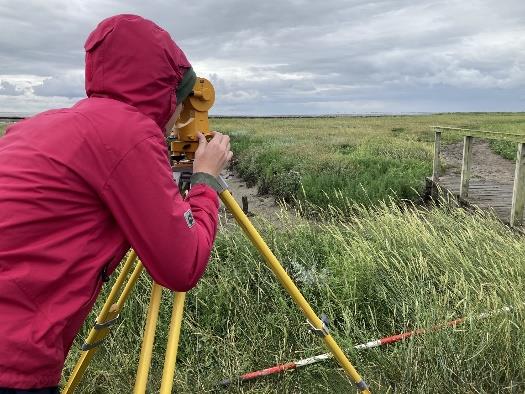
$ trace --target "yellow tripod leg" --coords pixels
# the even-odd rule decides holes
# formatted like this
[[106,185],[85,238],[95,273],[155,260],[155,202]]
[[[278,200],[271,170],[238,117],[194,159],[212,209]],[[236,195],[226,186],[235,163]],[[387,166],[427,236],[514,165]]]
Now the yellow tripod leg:
[[151,362],[154,339],[162,293],[162,288],[159,284],[155,283],[153,285],[144,334],[142,346],[137,373],[134,391],[135,394],[142,394],[146,392],[147,381]]
[[160,390],[160,394],[172,394],[173,381],[175,372],[177,354],[183,315],[185,297],[186,293],[182,292],[175,292],[169,333],[163,371],[162,381]]
[[83,351],[72,372],[65,387],[61,393],[68,394],[73,393],[81,380],[89,363],[97,351],[100,343],[106,338],[110,331],[110,325],[116,321],[124,303],[132,288],[135,284],[142,270],[142,265],[140,262],[136,265],[135,269],[117,303],[114,302],[137,256],[132,249],[103,307],[96,320],[95,326],[91,330],[83,346]]
[[227,189],[226,183],[220,178],[220,182],[224,189],[220,194],[221,200],[233,215],[250,240],[263,256],[270,268],[301,310],[315,330],[315,332],[322,336],[326,345],[335,358],[343,368],[348,376],[353,380],[359,390],[363,393],[370,394],[367,384],[366,384],[329,333],[326,326],[316,314],[306,300],[260,235]]

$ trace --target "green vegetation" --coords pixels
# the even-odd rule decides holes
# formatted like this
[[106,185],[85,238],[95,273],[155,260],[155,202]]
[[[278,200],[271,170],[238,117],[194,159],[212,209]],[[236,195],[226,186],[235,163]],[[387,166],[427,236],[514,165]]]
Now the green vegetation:
[[[370,210],[359,205],[344,208],[357,213],[353,220],[344,219],[341,211],[333,209],[323,215],[333,220],[318,226],[284,214],[278,229],[267,224],[258,223],[270,245],[316,310],[331,316],[333,334],[375,393],[488,392],[523,392],[525,388],[525,314],[521,308],[525,295],[524,241],[492,216],[479,212],[472,215],[451,206],[427,210],[418,210],[389,203]],[[208,270],[199,286],[188,294],[175,385],[176,393],[212,392],[217,381],[253,370],[326,352],[320,340],[308,332],[302,316],[262,262],[258,254],[235,226],[231,231],[220,232]],[[92,364],[78,393],[128,393],[133,385],[150,285],[143,279],[106,347]],[[231,393],[354,392],[333,360],[321,364],[221,391]],[[366,351],[353,352],[352,345],[418,327],[427,327],[460,317],[498,309],[507,305],[516,307],[511,312],[497,314],[482,320],[469,319],[464,325],[430,333],[404,342]],[[156,344],[149,393],[159,388],[171,302],[166,296]],[[68,362],[69,369],[77,355],[78,340]]]
[[499,140],[490,140],[489,143],[492,150],[497,153],[501,156],[509,160],[516,160],[517,152],[517,143],[508,142]]
[[4,135],[4,132],[7,125],[3,123],[0,123],[0,137]]
[[[241,176],[252,184],[258,184],[261,193],[268,193],[288,201],[308,202],[315,205],[326,206],[336,192],[340,192],[349,199],[361,203],[372,205],[391,195],[399,199],[415,199],[422,191],[425,177],[431,174],[434,135],[430,129],[430,125],[438,125],[525,133],[525,114],[447,114],[423,116],[403,116],[279,119],[213,119],[213,127],[231,135],[236,159],[235,166]],[[444,143],[459,141],[461,136],[446,131],[443,136]]]
[[[258,217],[256,226],[316,311],[330,316],[332,333],[375,393],[491,392],[512,393],[525,391],[525,263],[525,239],[485,212],[470,213],[444,202],[438,207],[421,208],[401,199],[416,199],[426,176],[430,175],[433,139],[430,124],[513,132],[524,131],[525,114],[445,114],[441,115],[314,119],[213,119],[213,127],[231,135],[236,157],[236,169],[250,182],[282,199],[295,202],[298,213],[287,212],[267,222]],[[333,360],[292,372],[217,391],[216,382],[245,372],[326,352],[320,340],[307,331],[305,320],[236,225],[222,224],[206,275],[187,298],[174,389],[178,393],[293,393],[354,392],[352,386]],[[143,275],[112,333],[91,364],[77,393],[127,393],[133,388],[151,285],[147,275]],[[469,317],[463,325],[435,331],[399,343],[357,353],[353,345],[416,328],[429,327],[463,316]],[[159,389],[171,306],[171,296],[165,291],[158,328],[148,393]],[[80,346],[105,298],[103,294],[70,352],[63,375],[67,378],[78,356]],[[510,312],[495,313],[483,319],[470,319],[480,313],[499,310],[510,305]],[[493,144],[493,149],[505,156],[505,149],[515,155],[515,147]],[[459,141],[462,137],[453,133],[443,133],[444,144]],[[320,219],[314,223],[303,218],[314,209]]]

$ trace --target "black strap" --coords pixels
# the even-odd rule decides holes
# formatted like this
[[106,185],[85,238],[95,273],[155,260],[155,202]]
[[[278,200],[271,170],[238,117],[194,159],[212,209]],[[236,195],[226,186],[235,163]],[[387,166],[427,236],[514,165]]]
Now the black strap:
[[16,389],[4,388],[0,388],[0,394],[59,394],[59,390],[58,387],[47,387],[49,388],[29,389]]
[[107,272],[108,270],[108,265],[110,264],[106,264],[102,269],[100,275],[103,282],[108,282],[110,279],[110,277]]

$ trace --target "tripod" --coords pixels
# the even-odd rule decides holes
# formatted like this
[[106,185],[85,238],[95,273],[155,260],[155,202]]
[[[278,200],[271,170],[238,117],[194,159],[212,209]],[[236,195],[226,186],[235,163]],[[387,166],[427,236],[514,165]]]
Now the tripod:
[[[220,182],[223,189],[219,194],[222,201],[226,207],[232,214],[249,239],[265,259],[268,266],[307,318],[313,332],[321,337],[330,351],[361,392],[369,393],[367,385],[344,354],[328,331],[326,319],[321,320],[316,314],[286,272],[228,190],[226,183],[220,177]],[[125,278],[131,270],[133,263],[137,257],[134,251],[131,251],[124,266],[111,291],[86,341],[82,347],[83,352],[65,388],[62,393],[72,393],[78,384],[89,362],[104,339],[109,333],[111,326],[118,321],[118,315],[122,308],[143,269],[142,263],[138,262],[133,271],[128,281],[117,300],[117,296],[124,284]],[[148,374],[151,361],[153,344],[161,297],[162,287],[154,282],[152,290],[139,362],[134,393],[145,393]],[[167,394],[172,392],[173,380],[184,305],[185,293],[174,292],[174,300],[161,386],[160,393]]]
[[[321,337],[334,357],[362,393],[371,393],[366,384],[330,334],[328,328],[328,323],[325,317],[319,318],[255,228],[229,191],[228,186],[222,177],[218,177],[220,199],[253,244],[264,258],[268,266],[305,316],[312,332]],[[131,268],[137,256],[133,249],[129,254],[120,274],[117,279],[82,348],[82,353],[63,391],[66,394],[74,393],[90,361],[110,331],[111,327],[118,321],[119,314],[143,270],[142,264],[138,261],[132,273]],[[208,130],[207,111],[214,102],[214,91],[209,81],[198,77],[193,93],[187,101],[181,117],[188,117],[176,140],[171,145],[172,152],[185,154],[186,164],[178,165],[181,177],[191,171],[191,162],[195,151],[196,127],[200,130]],[[152,356],[153,344],[163,288],[154,282],[152,289],[145,327],[134,390],[135,394],[145,393]],[[174,299],[163,370],[160,393],[167,394],[172,392],[178,346],[184,305],[185,293],[174,292]],[[126,277],[131,272],[129,280],[124,284]],[[194,127],[188,133],[188,127]]]

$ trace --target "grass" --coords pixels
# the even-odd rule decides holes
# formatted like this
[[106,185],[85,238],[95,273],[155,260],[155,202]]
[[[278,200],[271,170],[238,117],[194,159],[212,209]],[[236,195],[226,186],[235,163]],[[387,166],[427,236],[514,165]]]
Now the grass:
[[[331,317],[331,332],[375,393],[431,393],[435,392],[506,393],[525,392],[525,296],[525,239],[485,212],[468,213],[451,205],[418,209],[400,198],[416,198],[424,177],[430,174],[433,136],[428,126],[434,124],[503,131],[519,131],[525,122],[525,114],[448,114],[431,116],[316,119],[213,119],[213,126],[232,135],[239,173],[264,191],[297,203],[297,209],[315,209],[322,221],[299,220],[290,212],[268,222],[258,219],[256,225],[315,310]],[[255,369],[326,352],[320,340],[308,332],[302,316],[237,227],[225,224],[218,236],[208,270],[199,285],[188,294],[174,388],[177,393],[288,393],[353,392],[352,387],[334,361],[218,391],[216,382]],[[145,274],[140,280],[109,340],[93,360],[78,393],[129,393],[133,387],[151,284]],[[511,312],[496,314],[482,320],[468,319],[464,325],[431,333],[396,344],[361,352],[353,351],[353,345],[414,328],[428,327],[462,316],[472,316],[512,305]],[[169,293],[165,292],[154,352],[148,392],[158,391],[171,306]],[[63,374],[67,377],[79,353],[79,347],[99,308],[95,308],[75,343]],[[442,137],[447,144],[462,137],[447,133]]]
[[[261,193],[269,193],[280,199],[311,203],[315,205],[326,206],[333,196],[334,191],[341,192],[351,200],[371,206],[391,195],[399,199],[415,199],[423,189],[425,177],[430,175],[433,152],[433,135],[430,126],[435,124],[469,128],[479,128],[497,131],[524,132],[525,114],[447,114],[423,116],[399,116],[298,119],[213,119],[213,126],[231,136],[236,159],[234,164],[239,174],[251,184],[257,184]],[[462,137],[454,133],[445,133],[442,140],[446,143],[459,141]]]
[[489,144],[492,150],[501,156],[509,160],[515,161],[517,156],[517,144],[512,142],[497,140],[489,140]]
[[[521,306],[525,295],[524,240],[488,214],[479,212],[472,215],[450,206],[427,210],[408,209],[395,203],[381,204],[372,209],[353,205],[346,208],[358,213],[352,220],[346,219],[335,203],[325,215],[332,221],[319,225],[303,221],[298,225],[293,216],[283,215],[278,229],[267,223],[258,223],[270,245],[316,311],[328,314],[332,322],[332,333],[376,393],[408,392],[413,393],[448,392],[523,392],[525,388],[525,313],[519,308],[481,320],[467,320],[466,324],[421,336],[405,342],[358,353],[352,350],[353,345],[394,333],[509,306]],[[303,318],[238,229],[219,233],[210,266],[200,284],[187,298],[175,385],[176,393],[214,392],[217,381],[252,370],[326,352],[320,340],[307,331]],[[105,350],[98,355],[80,389],[80,393],[127,393],[133,385],[150,283],[142,279]],[[322,364],[221,391],[231,393],[352,392],[352,387],[332,360]],[[167,298],[161,310],[160,340],[156,342],[149,391],[158,390],[164,351],[164,341],[171,304]],[[68,371],[78,353],[75,349],[68,360]]]

